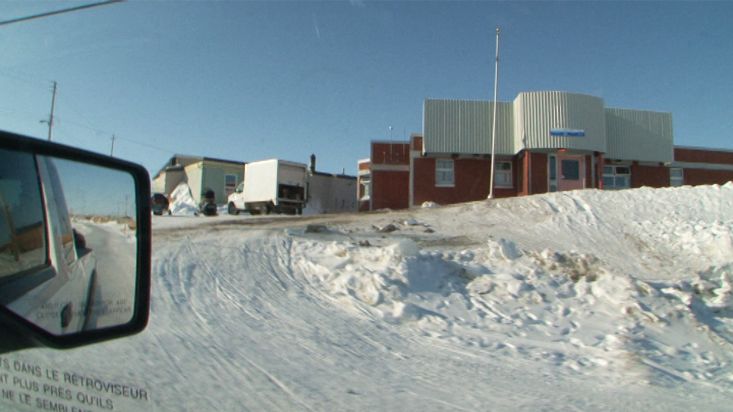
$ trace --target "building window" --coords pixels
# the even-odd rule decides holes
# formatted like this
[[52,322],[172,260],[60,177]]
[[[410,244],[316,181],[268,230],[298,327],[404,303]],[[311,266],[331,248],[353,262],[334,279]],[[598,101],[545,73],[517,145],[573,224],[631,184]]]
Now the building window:
[[227,196],[231,194],[235,191],[235,189],[237,186],[237,176],[235,175],[225,175],[225,191],[227,195]]
[[451,159],[436,159],[436,186],[449,187],[454,187],[454,161]]
[[684,184],[683,168],[670,168],[670,186],[674,187],[681,186]]
[[565,180],[580,180],[580,161],[573,159],[568,159],[566,160],[561,160],[561,178]]
[[603,188],[611,190],[620,189],[625,189],[630,187],[630,168],[627,166],[611,166],[608,165],[604,166],[603,181]]
[[512,173],[512,162],[508,161],[497,161],[495,168],[495,187],[506,188],[513,188]]

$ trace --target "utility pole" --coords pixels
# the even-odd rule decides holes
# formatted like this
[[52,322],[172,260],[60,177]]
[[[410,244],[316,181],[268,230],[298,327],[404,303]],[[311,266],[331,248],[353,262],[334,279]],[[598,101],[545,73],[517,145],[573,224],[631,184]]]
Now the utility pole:
[[495,150],[496,134],[497,112],[498,103],[497,102],[498,78],[499,62],[499,39],[500,29],[497,25],[496,32],[496,54],[495,69],[494,92],[493,110],[492,127],[492,142],[491,157],[490,180],[490,189],[488,197],[489,199],[493,198],[495,167]]
[[116,140],[116,136],[113,134],[111,138],[111,147],[110,156],[113,156],[115,140]]
[[50,115],[48,120],[41,120],[41,123],[48,123],[48,141],[52,141],[52,131],[54,118],[55,102],[56,95],[57,89],[57,82],[53,80],[52,98]]

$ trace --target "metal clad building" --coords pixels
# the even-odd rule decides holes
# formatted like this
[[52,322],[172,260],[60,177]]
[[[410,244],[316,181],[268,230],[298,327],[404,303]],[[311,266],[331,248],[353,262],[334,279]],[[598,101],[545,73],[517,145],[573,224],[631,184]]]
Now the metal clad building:
[[[493,116],[493,102],[484,101],[444,100],[429,99],[424,102],[424,128],[425,144],[424,149],[425,153],[440,153],[449,154],[453,153],[486,154],[491,154],[491,139]],[[513,138],[513,104],[499,101],[497,109],[497,136],[496,149],[497,153],[510,155],[515,153]]]
[[[647,186],[660,187],[688,184],[721,184],[733,179],[733,151],[675,147],[671,113],[643,110],[606,108],[602,98],[585,94],[556,91],[520,92],[512,102],[498,102],[494,195],[500,197],[589,188],[618,189]],[[423,132],[404,142],[372,142],[372,157],[359,163],[359,210],[419,206],[422,202],[453,203],[485,199],[489,192],[491,164],[491,141],[494,102],[447,99],[426,99],[423,108]]]

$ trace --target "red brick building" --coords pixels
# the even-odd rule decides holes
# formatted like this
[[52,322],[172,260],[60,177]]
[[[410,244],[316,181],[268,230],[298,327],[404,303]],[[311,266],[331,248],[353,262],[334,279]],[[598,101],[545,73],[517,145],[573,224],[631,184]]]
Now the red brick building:
[[[497,107],[497,134],[495,164],[494,197],[507,197],[586,188],[619,189],[647,186],[658,187],[723,183],[733,180],[733,151],[673,146],[671,113],[607,108],[599,97],[562,92],[530,92],[521,94],[512,102],[498,102]],[[411,136],[410,141],[372,141],[370,158],[358,162],[360,210],[401,209],[419,205],[428,201],[447,204],[485,199],[489,193],[491,161],[491,136],[493,101],[425,100],[423,133]]]

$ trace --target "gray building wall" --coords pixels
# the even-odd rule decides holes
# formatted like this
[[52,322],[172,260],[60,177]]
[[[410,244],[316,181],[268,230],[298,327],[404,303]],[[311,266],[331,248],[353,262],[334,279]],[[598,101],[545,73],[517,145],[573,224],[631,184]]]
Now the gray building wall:
[[240,165],[229,163],[219,162],[206,159],[203,161],[201,170],[202,170],[200,187],[201,187],[200,197],[196,199],[197,192],[193,192],[194,199],[200,202],[203,198],[203,192],[207,189],[211,188],[215,192],[217,204],[227,204],[228,195],[225,184],[225,175],[236,175],[236,181],[232,189],[234,189],[244,179],[244,164]]
[[357,211],[357,178],[350,176],[335,175],[320,173],[313,173],[308,175],[308,199],[306,207],[306,212],[315,214],[322,213],[345,213]]
[[[520,93],[514,102],[515,118],[515,145],[520,148],[533,149],[553,149],[562,148],[575,150],[604,152],[606,148],[606,133],[604,104],[602,99],[594,96],[562,92],[550,91],[546,92],[530,92]],[[565,130],[582,131],[583,136],[567,136],[553,135],[552,130]]]
[[[491,154],[491,138],[493,123],[493,102],[485,101],[451,100],[427,99],[424,103],[423,133],[424,139],[424,153],[434,154],[443,153]],[[514,145],[514,112],[512,102],[499,102],[497,108],[497,131],[496,154],[512,155],[517,151]]]
[[[554,91],[520,92],[512,103],[498,102],[496,155],[514,155],[525,149],[536,151],[562,149],[584,152],[600,152],[610,159],[643,161],[648,162],[671,162],[673,155],[673,133],[671,113],[640,110],[606,108],[603,99],[592,95]],[[426,99],[424,103],[423,122],[423,154],[490,154],[493,107],[493,103],[488,101]]]
[[673,158],[673,138],[672,117],[671,113],[611,108],[607,108],[605,111],[608,134],[608,143],[605,157],[609,159],[646,161],[657,162],[671,162]]

